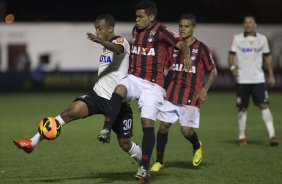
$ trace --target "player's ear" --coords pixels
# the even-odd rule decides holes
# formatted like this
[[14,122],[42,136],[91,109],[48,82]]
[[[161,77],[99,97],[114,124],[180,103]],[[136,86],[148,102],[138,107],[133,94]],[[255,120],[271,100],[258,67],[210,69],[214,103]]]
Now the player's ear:
[[114,32],[114,27],[113,26],[109,26],[109,32],[112,33]]
[[195,26],[197,25],[193,26],[193,32],[195,32],[197,27]]
[[152,23],[155,19],[155,15],[151,14],[153,15],[149,15],[149,19]]

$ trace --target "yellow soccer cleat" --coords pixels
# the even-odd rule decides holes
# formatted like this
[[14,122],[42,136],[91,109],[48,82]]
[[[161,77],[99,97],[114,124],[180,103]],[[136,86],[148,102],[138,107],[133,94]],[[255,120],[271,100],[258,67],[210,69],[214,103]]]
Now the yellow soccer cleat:
[[202,145],[200,142],[200,148],[194,151],[192,162],[193,166],[198,167],[200,164],[202,160]]
[[153,172],[157,172],[161,170],[164,166],[164,164],[159,163],[161,162],[156,162],[151,166],[150,171]]

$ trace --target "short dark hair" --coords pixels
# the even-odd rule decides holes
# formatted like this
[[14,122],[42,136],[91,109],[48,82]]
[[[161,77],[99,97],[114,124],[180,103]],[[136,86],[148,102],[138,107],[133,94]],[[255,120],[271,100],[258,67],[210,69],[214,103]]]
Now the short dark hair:
[[98,20],[105,20],[106,24],[109,26],[110,26],[114,27],[115,25],[115,20],[113,16],[109,14],[103,14],[99,16],[95,19]]
[[156,18],[157,14],[157,8],[156,3],[150,0],[144,0],[140,1],[137,5],[136,3],[135,10],[135,11],[138,10],[144,9],[146,14],[149,15],[154,15]]
[[179,19],[179,21],[184,19],[191,20],[193,26],[196,26],[197,23],[196,18],[193,14],[186,13],[182,15],[181,16]]
[[253,14],[247,13],[249,14],[245,14],[243,17],[243,21],[245,21],[246,18],[253,18],[255,21],[256,22],[255,16]]

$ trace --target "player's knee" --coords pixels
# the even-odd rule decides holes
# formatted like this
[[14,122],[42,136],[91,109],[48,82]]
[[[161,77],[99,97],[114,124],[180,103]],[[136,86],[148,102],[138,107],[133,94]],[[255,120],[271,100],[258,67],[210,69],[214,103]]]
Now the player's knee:
[[144,128],[153,127],[155,126],[155,121],[147,118],[141,118],[142,127]]
[[118,138],[119,146],[126,152],[127,152],[131,149],[132,143],[131,139],[129,138]]
[[117,85],[115,89],[115,93],[119,94],[121,97],[125,98],[127,95],[127,88],[123,85]]
[[184,137],[191,137],[191,136],[193,133],[194,129],[191,127],[181,127],[181,133],[182,133]]
[[259,106],[260,110],[261,110],[269,108],[269,105],[267,104],[260,104]]
[[161,122],[159,130],[161,134],[162,133],[163,134],[168,133],[169,129],[171,126],[171,124],[167,123]]
[[247,112],[247,107],[239,107],[239,112]]
[[87,116],[88,110],[85,109],[85,105],[81,103],[84,103],[82,102],[74,102],[73,104],[62,113],[61,112],[61,117],[66,121],[64,122],[69,122],[77,119],[82,118],[86,116]]

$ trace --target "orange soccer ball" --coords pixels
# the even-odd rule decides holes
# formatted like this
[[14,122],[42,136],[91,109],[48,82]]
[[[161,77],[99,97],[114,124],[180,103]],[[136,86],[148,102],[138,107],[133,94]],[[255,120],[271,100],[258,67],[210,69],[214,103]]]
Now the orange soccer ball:
[[40,122],[38,128],[39,133],[46,139],[49,140],[53,140],[57,138],[60,134],[61,130],[61,126],[57,120],[55,118],[51,117],[45,117],[47,118],[43,118]]

